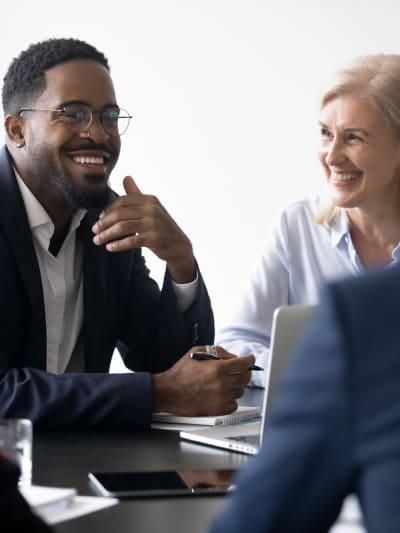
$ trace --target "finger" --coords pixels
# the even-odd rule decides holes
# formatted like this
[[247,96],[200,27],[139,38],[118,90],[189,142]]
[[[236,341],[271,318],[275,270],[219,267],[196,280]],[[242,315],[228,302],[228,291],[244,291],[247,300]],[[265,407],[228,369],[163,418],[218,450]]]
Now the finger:
[[136,248],[140,248],[144,245],[142,244],[143,240],[143,234],[138,234],[134,235],[131,235],[124,238],[107,243],[104,247],[110,252],[120,252],[125,251]]
[[121,218],[114,221],[112,215],[99,221],[92,227],[92,231],[96,234],[96,238],[94,240],[95,244],[104,244],[107,242],[139,233],[143,233],[147,230],[148,225],[144,219],[125,219]]
[[255,361],[255,357],[252,355],[247,356],[242,356],[228,359],[224,361],[227,366],[229,372],[233,372],[238,371],[241,373],[248,371]]
[[244,392],[244,387],[239,387],[231,391],[232,395],[232,396],[234,399],[238,399],[238,398],[242,397],[242,396]]
[[235,400],[231,400],[226,404],[226,408],[225,412],[227,413],[231,413],[237,409],[238,405],[238,404]]
[[109,225],[117,220],[121,218],[121,211],[125,210],[130,210],[128,214],[129,218],[132,218],[132,209],[135,209],[135,218],[138,218],[143,215],[142,207],[146,202],[146,196],[141,193],[138,189],[133,189],[137,187],[133,179],[129,177],[133,184],[133,188],[130,183],[127,188],[132,192],[118,197],[105,207],[99,214],[99,218],[97,222],[94,226],[98,225],[99,229],[106,224]]
[[138,194],[142,195],[142,194],[139,188],[134,180],[132,176],[126,176],[123,181],[123,184],[125,191],[128,195],[131,194]]
[[229,381],[228,389],[231,390],[238,387],[243,387],[248,384],[251,378],[251,370],[247,369],[241,371],[237,369],[232,370],[228,371],[227,378]]
[[220,346],[217,346],[215,347],[218,355],[221,359],[232,359],[237,358],[237,355],[231,353],[226,350]]
[[205,347],[204,346],[194,345],[196,346],[192,346],[192,348],[186,352],[185,356],[190,357],[190,353],[195,352],[203,352],[205,351]]
[[[101,243],[115,236],[143,231],[143,226],[145,222],[148,224],[148,219],[145,221],[143,214],[143,210],[139,204],[132,206],[122,206],[117,209],[116,205],[110,207],[101,214],[101,216],[92,227],[93,232],[101,237],[99,242],[97,244]],[[111,231],[115,233],[110,233]]]

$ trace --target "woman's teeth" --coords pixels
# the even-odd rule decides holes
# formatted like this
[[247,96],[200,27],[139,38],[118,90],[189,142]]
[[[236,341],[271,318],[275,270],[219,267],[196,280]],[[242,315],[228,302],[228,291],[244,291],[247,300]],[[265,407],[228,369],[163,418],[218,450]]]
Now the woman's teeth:
[[360,173],[332,173],[331,178],[335,181],[349,181],[356,180],[360,175]]

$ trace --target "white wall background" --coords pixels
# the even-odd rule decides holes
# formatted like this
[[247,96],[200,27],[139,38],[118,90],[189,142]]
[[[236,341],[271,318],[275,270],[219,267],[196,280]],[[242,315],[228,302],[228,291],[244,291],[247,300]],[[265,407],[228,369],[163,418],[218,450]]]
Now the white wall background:
[[[134,120],[123,139],[122,155],[110,183],[120,193],[123,176],[132,173],[143,192],[157,195],[191,239],[213,302],[217,327],[227,321],[239,287],[251,270],[278,211],[292,200],[320,190],[323,180],[316,157],[318,126],[317,100],[320,88],[329,73],[357,55],[376,52],[400,53],[400,5],[398,0],[339,0],[329,3],[317,0],[112,0],[55,2],[51,0],[21,0],[8,3],[1,17],[0,76],[4,76],[11,59],[33,42],[51,37],[75,37],[84,39],[101,49],[109,58],[119,103],[134,115]],[[162,280],[163,266],[149,251],[148,264],[157,281]]]

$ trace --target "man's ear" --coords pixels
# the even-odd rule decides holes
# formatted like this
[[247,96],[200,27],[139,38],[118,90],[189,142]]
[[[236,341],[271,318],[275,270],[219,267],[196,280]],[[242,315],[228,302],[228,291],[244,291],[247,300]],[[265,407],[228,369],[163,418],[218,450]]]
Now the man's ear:
[[23,122],[21,118],[11,114],[5,117],[4,124],[4,128],[8,138],[9,142],[13,143],[18,148],[22,148],[25,144],[24,134],[23,129]]

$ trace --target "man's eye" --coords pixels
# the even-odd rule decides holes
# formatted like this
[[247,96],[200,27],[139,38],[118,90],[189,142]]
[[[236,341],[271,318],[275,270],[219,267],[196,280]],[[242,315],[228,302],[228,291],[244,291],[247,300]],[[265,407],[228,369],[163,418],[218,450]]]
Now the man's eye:
[[67,120],[71,122],[78,122],[82,121],[86,119],[86,113],[84,109],[82,109],[78,106],[76,107],[74,106],[70,106],[65,108],[61,111],[61,116],[62,116]]
[[65,116],[73,120],[80,121],[84,119],[85,117],[84,113],[82,112],[65,112]]
[[118,120],[119,116],[119,111],[117,110],[111,110],[113,111],[108,111],[104,113],[103,118],[106,122],[114,122]]

